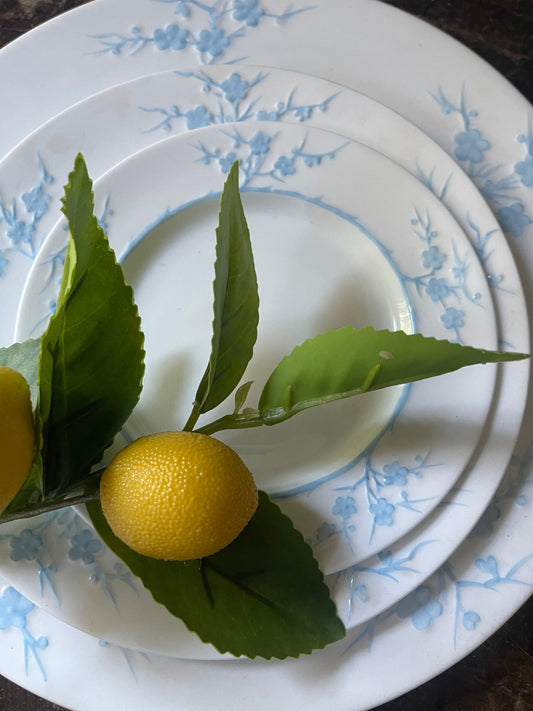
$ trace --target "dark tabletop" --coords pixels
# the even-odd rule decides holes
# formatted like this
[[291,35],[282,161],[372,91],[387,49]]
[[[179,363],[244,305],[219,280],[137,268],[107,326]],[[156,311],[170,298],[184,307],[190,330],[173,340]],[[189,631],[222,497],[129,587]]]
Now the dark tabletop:
[[[513,617],[500,631],[462,661],[436,678],[402,697],[379,707],[376,711],[533,711],[533,597]],[[533,0],[386,0],[389,4],[405,10],[433,24],[462,42],[481,56],[500,72],[533,103]],[[65,11],[83,4],[88,0],[0,0],[0,46],[5,45],[33,27]],[[0,711],[62,711],[61,707],[43,700],[0,677]]]

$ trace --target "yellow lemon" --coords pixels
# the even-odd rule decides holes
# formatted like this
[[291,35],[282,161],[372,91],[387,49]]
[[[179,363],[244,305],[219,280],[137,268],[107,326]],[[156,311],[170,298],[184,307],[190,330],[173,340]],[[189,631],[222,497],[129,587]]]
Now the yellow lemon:
[[168,560],[186,560],[208,556],[224,548],[236,538],[250,520],[258,505],[258,494],[252,475],[238,455],[230,448],[218,440],[202,434],[189,432],[166,432],[143,437],[130,444],[115,457],[102,476],[100,491],[102,510],[114,534],[136,552],[147,556]]
[[30,471],[33,456],[34,438],[34,427],[29,385],[21,374],[7,366],[0,366],[0,513],[4,511],[19,490]]

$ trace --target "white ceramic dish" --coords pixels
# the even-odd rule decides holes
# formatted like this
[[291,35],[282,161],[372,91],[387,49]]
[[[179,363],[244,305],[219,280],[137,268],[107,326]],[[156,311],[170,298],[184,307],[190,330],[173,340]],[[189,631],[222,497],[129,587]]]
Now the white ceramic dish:
[[[42,190],[43,206],[34,235],[38,240],[48,231],[58,211],[63,181],[57,177],[68,173],[74,155],[82,149],[96,175],[114,162],[169,133],[190,130],[203,123],[224,124],[231,118],[240,122],[269,117],[278,121],[330,128],[380,149],[417,176],[451,209],[467,233],[492,285],[506,287],[493,290],[501,341],[526,343],[527,319],[513,260],[498,226],[480,194],[445,152],[414,126],[390,110],[363,95],[331,83],[291,72],[249,66],[231,65],[162,73],[140,78],[95,95],[50,120],[17,146],[0,164],[1,182],[5,195],[27,195]],[[384,565],[377,553],[340,574],[341,582],[334,580],[340,607],[351,624],[363,622],[404,596],[440,565],[470,529],[491,496],[511,450],[520,413],[517,403],[516,385],[520,391],[521,372],[514,367],[504,379],[506,397],[494,406],[479,449],[492,467],[470,465],[456,490],[449,492],[444,503],[426,524],[388,547],[388,560],[413,562],[416,567],[402,565],[401,575],[383,575]],[[337,507],[336,523],[327,524],[311,537],[322,556],[331,551],[332,538],[354,524],[353,507]],[[4,276],[3,297],[7,303],[15,303],[31,261],[21,253],[11,260],[8,272]],[[59,604],[52,589],[37,590],[34,582],[28,588],[16,573],[13,582],[40,604],[72,622],[70,607]],[[398,463],[386,481],[400,483],[416,472]],[[52,541],[54,527],[47,530],[47,550],[52,559],[64,558],[62,537],[57,552]],[[62,261],[54,258],[44,267],[53,287]],[[353,590],[364,586],[366,605],[350,605]],[[47,316],[49,299],[37,281],[38,298]],[[7,330],[16,310],[3,309],[2,324]],[[409,510],[415,522],[423,515],[417,504]],[[109,221],[110,204],[102,208],[101,219]],[[366,541],[353,552],[359,558],[368,547]],[[24,199],[19,198],[19,220],[23,220]],[[8,559],[6,574],[13,577],[13,563]],[[327,569],[335,568],[335,556],[325,564]],[[171,109],[177,95],[182,108]],[[510,417],[508,402],[514,406]]]
[[[331,133],[307,127],[255,122],[204,128],[160,142],[125,160],[96,182],[96,212],[104,204],[113,209],[107,225],[108,236],[135,291],[145,333],[146,373],[140,402],[125,428],[129,439],[151,432],[182,428],[208,356],[211,337],[214,240],[219,194],[229,165],[239,157],[243,197],[254,248],[261,306],[259,334],[252,361],[243,377],[254,382],[249,398],[251,407],[274,366],[291,348],[318,333],[346,325],[412,330],[440,338],[453,337],[484,347],[496,347],[498,337],[489,288],[471,245],[449,213],[426,187],[390,160],[360,144]],[[322,412],[316,408],[276,428],[222,432],[217,435],[240,453],[261,487],[273,495],[308,540],[321,542],[314,550],[323,572],[337,572],[389,546],[441,501],[473,457],[492,402],[496,367],[481,367],[401,388],[366,394],[363,401],[342,401]],[[98,587],[87,585],[85,566],[70,563],[77,541],[56,524],[43,537],[55,571],[47,577],[62,604],[57,613],[73,625],[123,645],[186,655],[178,635],[174,646],[168,631],[171,623],[145,593],[136,598],[129,586],[113,586],[113,604]],[[65,233],[61,222],[52,232],[34,263],[19,310],[18,336],[22,339],[34,334],[35,325],[46,321],[49,302],[55,300],[57,285],[50,277],[50,265],[64,249]],[[17,587],[34,600],[40,599],[34,563],[7,560],[3,568]],[[39,530],[43,523],[23,521],[4,527],[11,546],[20,539],[20,530]],[[449,269],[428,269],[424,262],[428,254],[442,256]],[[203,420],[211,421],[226,414],[233,405],[224,403]],[[102,570],[113,570],[114,556],[97,557]],[[446,291],[434,299],[435,284]],[[413,462],[409,472],[400,462]],[[173,392],[167,383],[180,382]]]
[[[160,707],[173,707],[177,687],[184,707],[218,708],[225,700],[235,708],[246,708],[252,693],[255,706],[267,708],[305,703],[308,709],[334,705],[339,709],[369,708],[416,685],[457,660],[498,627],[529,594],[532,573],[528,564],[531,548],[530,497],[526,483],[530,471],[528,414],[513,463],[501,490],[476,531],[486,536],[464,544],[444,570],[455,572],[455,581],[442,575],[429,581],[384,620],[375,621],[376,636],[370,651],[354,659],[347,654],[330,666],[321,654],[293,665],[258,665],[253,675],[248,673],[243,691],[236,699],[235,678],[244,686],[240,667],[233,675],[231,668],[172,661],[162,674],[151,664],[149,677],[134,685],[118,677],[117,669],[107,666],[108,684],[100,673],[101,685],[75,702],[71,699],[72,678],[79,678],[79,659],[75,659],[78,672],[58,664],[53,687],[42,682],[41,672],[32,670],[25,684],[70,706],[69,699],[80,708],[105,708],[104,694],[115,708],[118,697],[131,705],[150,702],[157,688]],[[482,187],[514,240],[512,246],[518,256],[528,300],[531,296],[531,252],[526,240],[531,231],[532,200],[527,179],[527,160],[531,153],[527,124],[529,105],[492,69],[454,41],[413,18],[382,4],[363,0],[349,4],[332,0],[291,18],[275,30],[281,36],[272,44],[273,15],[283,10],[278,2],[268,2],[268,16],[256,15],[257,24],[238,36],[238,48],[252,60],[320,74],[364,91],[405,114],[456,155]],[[91,6],[21,40],[4,57],[13,64],[4,64],[6,96],[13,95],[12,86],[19,86],[14,102],[16,128],[5,126],[8,147],[57,110],[56,92],[46,92],[46,101],[36,102],[50,75],[65,69],[59,60],[60,39],[66,40],[61,50],[80,59],[61,74],[63,106],[118,79],[162,68],[164,62],[174,63],[178,52],[138,52],[126,61],[107,63],[104,69],[89,70],[90,54],[83,55],[79,39],[110,30],[124,33],[141,25],[144,31],[171,23],[174,4],[101,1]],[[33,73],[28,78],[28,53],[34,51],[50,61],[32,62]],[[324,53],[315,52],[316,37],[323,39],[328,65],[321,64]],[[5,661],[6,674],[25,680],[22,660],[19,670],[12,670]],[[92,682],[96,668],[88,655],[85,681]],[[476,168],[493,167],[489,185]],[[64,645],[76,644],[79,638],[69,631],[62,639]],[[413,652],[408,662],[397,650],[408,645]],[[25,617],[19,617],[13,635],[25,627]],[[476,595],[471,604],[462,597],[466,590]],[[303,20],[293,32],[294,17]],[[15,69],[26,82],[18,85]],[[74,80],[84,76],[83,90]],[[252,690],[264,689],[259,698]],[[490,190],[499,184],[500,194]],[[382,671],[394,668],[394,675]]]

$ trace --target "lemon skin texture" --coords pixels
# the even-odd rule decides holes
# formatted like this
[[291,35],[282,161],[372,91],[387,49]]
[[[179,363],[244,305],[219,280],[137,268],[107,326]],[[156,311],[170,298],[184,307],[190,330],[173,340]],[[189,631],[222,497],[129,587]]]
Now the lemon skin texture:
[[100,497],[103,513],[114,534],[137,553],[159,559],[180,561],[200,558],[213,554],[230,544],[246,526],[257,508],[258,494],[252,475],[235,451],[216,439],[203,434],[188,432],[165,432],[139,438],[118,453],[103,474],[100,486]]
[[20,489],[31,469],[34,445],[34,425],[29,385],[22,375],[16,371],[6,366],[0,366],[0,513],[4,511]]

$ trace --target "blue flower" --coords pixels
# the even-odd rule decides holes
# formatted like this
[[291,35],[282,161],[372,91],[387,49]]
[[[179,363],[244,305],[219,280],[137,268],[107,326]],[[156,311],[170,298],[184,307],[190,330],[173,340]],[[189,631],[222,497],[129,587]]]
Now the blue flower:
[[522,203],[516,202],[509,206],[498,209],[497,216],[504,231],[514,237],[518,237],[522,236],[524,228],[529,225],[532,224],[533,220],[525,213],[525,209]]
[[344,497],[337,497],[334,505],[332,508],[332,514],[338,516],[344,520],[349,519],[357,511],[353,497],[349,496]]
[[73,561],[80,560],[86,565],[95,563],[94,554],[98,552],[102,549],[102,542],[94,537],[92,532],[86,529],[72,536],[70,540],[70,548],[68,554],[68,558]]
[[190,10],[185,0],[181,0],[178,4],[175,9],[174,14],[178,14],[181,15],[186,18],[190,16]]
[[514,170],[520,177],[522,184],[527,187],[533,187],[533,155],[529,154],[524,158],[524,160],[516,164]]
[[41,217],[46,213],[50,197],[50,196],[43,192],[42,187],[40,186],[34,188],[29,192],[23,194],[22,199],[28,213],[34,213],[37,219]]
[[0,600],[0,629],[5,630],[10,627],[14,627],[23,630],[26,626],[26,616],[34,609],[34,605],[11,586],[4,591]]
[[337,533],[335,525],[328,522],[323,522],[317,529],[316,538],[317,544],[329,538]]
[[449,294],[450,290],[447,284],[445,279],[441,278],[432,277],[429,281],[426,290],[427,293],[430,297],[433,302],[437,302],[442,300]]
[[256,119],[260,121],[279,121],[279,114],[275,111],[268,112],[265,110],[259,110],[256,115]]
[[13,536],[10,540],[11,551],[10,556],[11,560],[16,561],[24,560],[33,561],[37,559],[38,554],[43,542],[41,536],[28,529],[24,529],[19,535]]
[[374,515],[374,525],[384,525],[391,526],[393,523],[392,515],[396,507],[381,496],[377,501],[377,502],[369,506],[369,512]]
[[219,29],[209,30],[205,30],[200,31],[197,47],[200,52],[207,52],[214,57],[219,56],[230,44],[229,38],[225,35],[224,31]]
[[280,156],[276,161],[274,165],[274,169],[279,171],[282,176],[286,176],[291,175],[295,173],[295,168],[293,160],[285,156]]
[[156,29],[153,33],[154,42],[157,48],[162,51],[167,49],[182,50],[187,46],[189,38],[189,31],[181,28],[175,24],[169,24],[163,29]]
[[297,108],[294,112],[295,117],[301,122],[302,122],[311,118],[313,111],[310,106],[302,106]]
[[232,166],[237,159],[237,155],[233,152],[229,152],[226,157],[220,157],[219,162],[220,166],[223,173],[229,173]]
[[239,73],[232,73],[230,77],[222,82],[220,86],[224,92],[226,101],[233,102],[240,101],[246,97],[248,89],[248,83],[240,77]]
[[187,128],[191,130],[211,125],[212,121],[211,115],[204,106],[198,106],[186,112],[185,117],[187,121]]
[[249,144],[252,154],[257,155],[263,155],[269,152],[270,146],[271,137],[268,136],[261,131],[259,131],[250,139]]
[[234,0],[233,9],[233,18],[238,21],[243,21],[249,26],[257,26],[259,21],[264,14],[264,12],[258,5],[257,0]]
[[421,586],[406,596],[396,607],[396,612],[401,619],[405,619],[410,616],[413,626],[418,630],[423,630],[429,627],[432,620],[438,618],[442,613],[442,605],[436,600],[432,599],[431,589],[427,586]]
[[422,253],[422,257],[423,267],[437,270],[441,268],[446,258],[446,257],[440,250],[437,246],[431,246]]
[[457,159],[461,161],[469,161],[472,163],[480,163],[483,159],[483,153],[490,148],[490,143],[482,137],[480,131],[476,129],[470,129],[455,135],[455,141],[457,146],[454,152]]
[[474,611],[468,611],[463,614],[463,626],[469,631],[473,631],[481,620],[480,615]]
[[464,326],[464,311],[456,309],[452,307],[448,307],[443,315],[441,315],[441,320],[444,325],[446,329],[452,330],[456,330]]
[[401,465],[397,459],[391,463],[383,466],[383,471],[385,475],[384,482],[386,486],[395,485],[402,486],[406,484],[409,471],[407,467]]
[[30,222],[29,224],[16,219],[6,232],[7,237],[15,244],[31,243],[34,227]]

